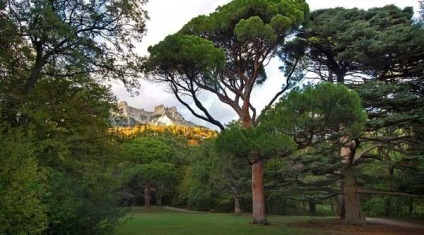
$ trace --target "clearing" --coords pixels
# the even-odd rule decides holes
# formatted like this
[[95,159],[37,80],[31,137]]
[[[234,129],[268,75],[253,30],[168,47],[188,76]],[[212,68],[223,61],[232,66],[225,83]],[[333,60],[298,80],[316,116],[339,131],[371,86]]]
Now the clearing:
[[267,217],[271,225],[267,226],[250,225],[250,215],[237,215],[225,213],[196,212],[166,207],[152,207],[148,209],[138,207],[132,209],[131,218],[125,224],[118,227],[114,234],[117,235],[130,235],[134,234],[159,235],[230,235],[236,234],[239,235],[289,235],[294,234],[333,235],[344,235],[363,234],[367,235],[400,234],[415,235],[424,234],[424,226],[417,225],[409,223],[383,219],[367,218],[369,224],[365,226],[350,226],[344,225],[340,219],[332,217],[289,216],[280,216],[272,215]]

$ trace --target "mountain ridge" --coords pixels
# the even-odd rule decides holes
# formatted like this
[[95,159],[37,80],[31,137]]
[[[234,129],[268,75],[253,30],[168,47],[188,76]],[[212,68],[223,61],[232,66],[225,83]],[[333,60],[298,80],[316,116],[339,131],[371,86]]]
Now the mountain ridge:
[[150,125],[157,126],[168,126],[175,125],[180,126],[197,127],[201,126],[186,120],[185,119],[182,114],[180,114],[175,106],[167,107],[163,105],[159,105],[155,106],[154,111],[146,111],[143,109],[139,109],[128,105],[127,101],[120,101],[117,105],[118,111],[112,113],[113,118],[112,123],[115,126],[134,126],[138,124]]

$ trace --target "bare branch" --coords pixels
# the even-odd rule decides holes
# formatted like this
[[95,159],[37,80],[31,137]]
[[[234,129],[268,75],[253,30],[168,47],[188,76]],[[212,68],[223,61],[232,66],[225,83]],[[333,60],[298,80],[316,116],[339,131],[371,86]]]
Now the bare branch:
[[224,130],[224,126],[218,121],[212,117],[204,106],[199,101],[195,95],[191,97],[195,100],[195,102],[196,106],[206,115],[204,116],[203,116],[199,114],[186,102],[180,97],[180,93],[175,83],[171,83],[171,88],[174,94],[178,101],[186,107],[192,114],[198,118],[208,122],[219,127],[221,129],[219,130]]
[[275,95],[268,104],[264,108],[261,112],[261,113],[258,117],[258,121],[260,121],[260,118],[271,108],[273,104],[283,93],[287,91],[289,87],[289,83],[291,79],[296,67],[297,67],[299,60],[300,59],[296,59],[296,61],[292,67],[292,68],[288,76],[286,81],[286,85],[278,92]]

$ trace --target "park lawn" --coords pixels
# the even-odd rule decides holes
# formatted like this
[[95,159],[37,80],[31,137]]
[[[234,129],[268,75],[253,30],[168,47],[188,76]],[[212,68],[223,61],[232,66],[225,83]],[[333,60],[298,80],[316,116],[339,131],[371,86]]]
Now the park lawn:
[[148,209],[140,208],[134,208],[131,213],[132,218],[122,225],[117,228],[114,234],[117,235],[205,235],[259,235],[277,235],[294,234],[312,234],[316,235],[323,234],[330,234],[330,232],[311,230],[291,227],[289,223],[301,222],[305,222],[311,219],[311,217],[303,216],[267,216],[270,226],[262,226],[250,224],[250,215],[244,215],[241,216],[232,214],[220,213],[196,212],[185,212],[173,211],[157,207],[153,207]]

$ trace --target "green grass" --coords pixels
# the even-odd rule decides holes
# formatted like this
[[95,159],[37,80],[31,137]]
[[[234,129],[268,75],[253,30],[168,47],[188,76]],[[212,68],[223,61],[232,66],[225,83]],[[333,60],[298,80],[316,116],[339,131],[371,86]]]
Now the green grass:
[[267,235],[304,234],[328,234],[326,233],[317,233],[316,231],[291,227],[290,223],[310,221],[311,217],[301,216],[267,216],[270,226],[264,226],[254,225],[250,223],[250,216],[246,215],[241,216],[232,214],[216,213],[188,212],[182,212],[172,211],[157,207],[153,207],[149,209],[139,208],[133,208],[131,215],[132,219],[128,220],[125,224],[118,227],[114,234],[117,235],[199,235],[254,235]]

